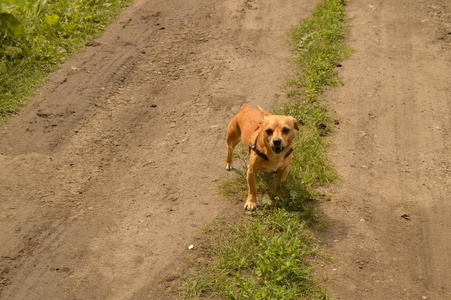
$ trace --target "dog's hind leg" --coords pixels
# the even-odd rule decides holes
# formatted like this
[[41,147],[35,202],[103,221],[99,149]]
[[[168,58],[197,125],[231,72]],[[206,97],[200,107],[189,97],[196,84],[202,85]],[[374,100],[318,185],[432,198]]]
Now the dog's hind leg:
[[233,153],[234,149],[241,139],[241,132],[239,127],[235,119],[234,120],[233,118],[228,127],[227,135],[226,139],[227,145],[227,155],[225,160],[225,164],[226,170],[232,170],[233,168]]

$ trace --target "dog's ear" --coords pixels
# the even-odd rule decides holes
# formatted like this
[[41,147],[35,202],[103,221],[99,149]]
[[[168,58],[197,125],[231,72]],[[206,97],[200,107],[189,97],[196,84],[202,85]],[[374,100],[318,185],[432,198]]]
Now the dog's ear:
[[299,127],[298,122],[296,118],[292,117],[294,125],[294,129],[299,131]]
[[257,104],[258,109],[262,112],[264,116],[268,116],[271,115],[271,114],[267,112],[262,108],[258,105]]

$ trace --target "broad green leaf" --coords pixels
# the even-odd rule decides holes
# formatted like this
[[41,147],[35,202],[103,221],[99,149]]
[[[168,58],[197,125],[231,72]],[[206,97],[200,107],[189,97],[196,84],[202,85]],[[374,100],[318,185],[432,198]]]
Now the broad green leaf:
[[19,38],[23,36],[24,32],[24,28],[22,23],[11,14],[7,13],[0,13],[0,22],[4,24],[15,37]]
[[45,16],[44,22],[49,25],[56,25],[59,21],[59,16],[55,14],[51,15],[49,15]]
[[20,8],[19,7],[15,2],[16,1],[0,1],[0,13],[9,13],[13,12],[16,8]]

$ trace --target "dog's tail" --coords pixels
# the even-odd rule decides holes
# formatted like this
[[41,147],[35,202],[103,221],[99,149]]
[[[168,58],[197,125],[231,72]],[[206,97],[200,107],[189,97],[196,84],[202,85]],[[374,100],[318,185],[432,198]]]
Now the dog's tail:
[[244,103],[243,103],[240,110],[243,111],[243,110],[251,108],[248,104]]

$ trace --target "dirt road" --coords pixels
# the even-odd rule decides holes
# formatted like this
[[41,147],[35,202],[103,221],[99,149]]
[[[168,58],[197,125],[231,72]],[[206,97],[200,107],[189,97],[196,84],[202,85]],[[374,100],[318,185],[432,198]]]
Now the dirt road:
[[330,90],[324,97],[340,119],[340,126],[333,138],[332,155],[344,182],[331,189],[334,201],[323,206],[332,223],[323,239],[337,262],[328,268],[331,291],[340,299],[451,299],[451,137],[451,1],[350,1],[347,9],[351,22],[350,45],[356,49],[352,58],[344,62],[340,73],[344,80],[345,86]]
[[[38,90],[32,103],[0,129],[0,299],[165,299],[164,290],[184,274],[182,261],[203,225],[219,216],[242,211],[242,204],[227,203],[218,193],[216,184],[224,174],[225,130],[228,121],[244,102],[265,107],[284,99],[280,86],[291,68],[284,42],[290,26],[309,14],[315,2],[243,0],[219,1],[152,1],[136,0],[101,37],[51,75],[50,82]],[[340,124],[333,138],[332,156],[343,179],[339,186],[327,188],[335,200],[322,206],[332,225],[319,237],[337,261],[320,271],[330,275],[329,288],[338,299],[447,299],[451,293],[450,282],[450,163],[449,159],[451,38],[450,7],[446,1],[366,1],[350,1],[348,8],[352,23],[350,42],[357,51],[341,70],[345,86],[329,90],[323,97],[337,114]]]

